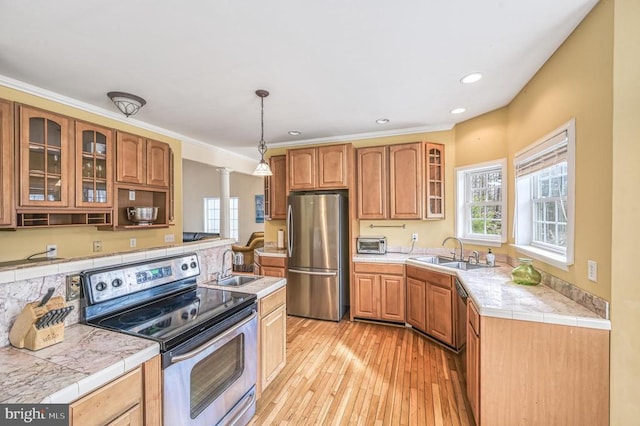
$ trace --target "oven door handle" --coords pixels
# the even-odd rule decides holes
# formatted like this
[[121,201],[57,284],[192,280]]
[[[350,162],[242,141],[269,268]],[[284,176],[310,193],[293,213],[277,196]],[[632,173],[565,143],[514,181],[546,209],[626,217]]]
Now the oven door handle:
[[215,338],[200,346],[186,353],[179,355],[171,356],[170,363],[172,364],[192,358],[196,356],[210,347],[214,345],[218,342],[223,339],[236,330],[242,327],[254,319],[257,315],[256,311],[252,309],[252,314],[248,317],[239,323],[228,329],[224,332]]

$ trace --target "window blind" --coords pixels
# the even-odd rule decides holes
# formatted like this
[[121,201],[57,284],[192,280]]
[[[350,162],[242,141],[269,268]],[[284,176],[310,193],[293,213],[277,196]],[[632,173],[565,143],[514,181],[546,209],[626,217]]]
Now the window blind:
[[568,135],[566,130],[527,150],[516,155],[514,161],[516,178],[525,176],[554,165],[567,161],[568,153]]

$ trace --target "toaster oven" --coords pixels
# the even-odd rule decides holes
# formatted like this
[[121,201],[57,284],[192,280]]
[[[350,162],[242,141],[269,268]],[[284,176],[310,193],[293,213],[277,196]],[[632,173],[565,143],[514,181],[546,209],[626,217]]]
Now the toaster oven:
[[357,253],[362,254],[385,254],[387,250],[387,242],[386,237],[380,237],[376,236],[372,237],[363,237],[361,236],[357,238]]

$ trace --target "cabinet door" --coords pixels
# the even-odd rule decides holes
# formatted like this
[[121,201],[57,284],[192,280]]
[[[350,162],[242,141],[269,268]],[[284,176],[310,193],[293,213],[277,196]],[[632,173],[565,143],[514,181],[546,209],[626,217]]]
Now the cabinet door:
[[267,178],[271,181],[269,185],[270,191],[270,219],[286,219],[286,211],[287,207],[286,200],[286,158],[285,154],[280,156],[275,156],[270,158],[270,165],[273,175]]
[[472,310],[472,303],[469,301],[468,310],[468,316],[470,321],[467,325],[466,367],[467,375],[467,395],[474,416],[477,424],[479,424],[480,419],[479,415],[480,401],[480,335],[475,333],[471,320],[473,315]]
[[426,333],[451,346],[454,346],[454,322],[452,298],[453,294],[452,290],[428,283],[427,288],[427,328]]
[[145,184],[145,175],[144,170],[146,158],[145,155],[145,142],[142,137],[121,132],[117,132],[116,157],[117,162],[116,171],[116,181],[124,183],[141,184]]
[[355,299],[353,308],[355,317],[371,318],[378,319],[380,314],[380,291],[379,282],[376,275],[354,274],[354,295]]
[[98,207],[107,208],[113,205],[113,155],[114,151],[112,130],[102,127],[82,122],[76,122],[75,127],[76,175],[76,207]]
[[425,217],[428,219],[444,219],[444,175],[445,169],[444,144],[426,143],[425,147],[426,157],[426,194]]
[[166,143],[150,140],[146,140],[146,184],[148,185],[166,188],[169,186],[170,154],[170,146]]
[[0,227],[15,227],[16,223],[16,218],[14,200],[14,156],[13,123],[12,104],[7,101],[0,100],[0,186],[2,191],[0,194]]
[[108,424],[108,426],[142,426],[142,411],[140,405],[136,405],[125,413],[113,421]]
[[333,145],[331,146],[322,146],[317,148],[318,171],[317,188],[324,189],[347,188],[349,183],[348,176],[349,151],[350,145]]
[[422,215],[422,143],[409,143],[411,144],[392,145],[389,147],[390,167],[390,219],[420,219]]
[[380,277],[381,305],[381,319],[400,322],[405,322],[405,292],[404,279],[402,276],[382,275]]
[[265,276],[278,277],[284,278],[286,277],[285,270],[284,268],[278,267],[266,266],[262,266],[261,268],[261,272],[260,274]]
[[261,319],[261,349],[260,353],[261,359],[261,388],[263,392],[274,379],[277,375],[284,367],[286,363],[286,305],[282,305]]
[[407,277],[407,323],[422,331],[426,332],[427,328],[426,305],[426,282],[415,278]]
[[387,146],[377,146],[379,147],[361,148],[357,150],[357,217],[360,219],[384,219],[388,217],[387,196],[388,192],[387,161]]
[[65,117],[31,108],[20,106],[20,206],[69,207],[69,190],[70,180],[74,178],[72,170],[73,165],[70,141],[70,120]]
[[297,190],[314,189],[316,186],[316,148],[306,148],[302,149],[295,149],[287,151],[289,182],[289,190]]

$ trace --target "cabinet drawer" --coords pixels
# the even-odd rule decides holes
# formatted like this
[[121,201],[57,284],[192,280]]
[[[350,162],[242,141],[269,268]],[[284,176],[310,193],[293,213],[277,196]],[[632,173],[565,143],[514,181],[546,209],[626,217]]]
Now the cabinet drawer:
[[436,272],[424,269],[408,266],[407,269],[407,275],[417,279],[429,282],[431,284],[437,285],[448,289],[452,289],[452,276],[447,274],[441,273]]
[[384,274],[399,275],[403,275],[404,271],[404,265],[400,264],[364,263],[354,263],[354,273],[369,273]]
[[480,336],[480,320],[479,315],[473,302],[469,298],[468,307],[468,321],[476,335]]
[[286,302],[286,287],[283,287],[260,300],[260,314],[262,318],[267,315]]
[[260,265],[262,266],[266,266],[279,267],[284,268],[285,264],[286,258],[282,257],[266,256],[261,256],[259,257],[260,261]]

